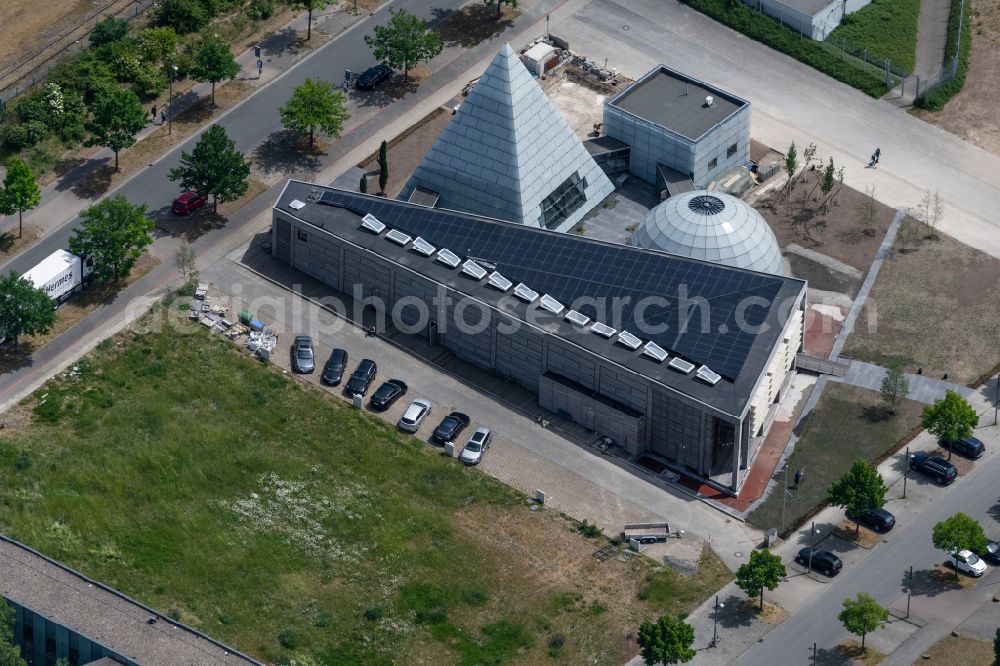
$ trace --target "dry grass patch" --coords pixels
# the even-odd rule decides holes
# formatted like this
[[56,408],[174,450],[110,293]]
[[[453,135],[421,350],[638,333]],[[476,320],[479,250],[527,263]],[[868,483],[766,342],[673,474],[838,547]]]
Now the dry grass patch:
[[864,666],[875,666],[883,661],[887,655],[866,646],[863,650],[859,642],[849,639],[839,644],[833,651],[835,655],[843,659],[848,659],[854,664],[858,664]]
[[943,564],[937,564],[928,574],[928,578],[934,582],[952,589],[967,589],[972,588],[978,585],[980,579],[958,572],[951,567]]
[[961,634],[957,636],[950,635],[941,639],[929,649],[918,663],[934,666],[952,666],[958,664],[965,666],[991,666],[994,662],[994,653],[990,643]]
[[779,605],[769,601],[765,597],[763,610],[761,609],[759,599],[752,599],[748,598],[741,601],[741,610],[745,613],[754,617],[768,624],[776,625],[781,623],[788,618],[789,613]]
[[16,227],[16,218],[11,217],[14,223],[11,229],[0,233],[0,259],[4,259],[15,256],[29,246],[34,244],[39,238],[41,234],[40,230],[37,226],[28,224],[24,225],[22,229],[22,234],[20,238],[17,236]]
[[870,530],[863,526],[858,531],[856,522],[844,518],[839,524],[834,531],[835,536],[856,545],[869,550],[882,541],[882,535]]

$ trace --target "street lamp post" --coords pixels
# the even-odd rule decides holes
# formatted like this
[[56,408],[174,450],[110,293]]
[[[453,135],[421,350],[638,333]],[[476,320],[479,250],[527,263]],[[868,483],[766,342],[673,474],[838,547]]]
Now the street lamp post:
[[909,569],[908,581],[907,586],[907,597],[906,618],[908,619],[910,616],[910,606],[912,591],[913,565],[911,565]]
[[789,494],[787,481],[788,471],[788,463],[786,462],[784,469],[784,477],[782,493],[782,516],[781,523],[782,531],[784,530],[785,522],[785,511],[787,500]]
[[1000,374],[998,374],[997,379],[997,385],[995,402],[994,425],[998,425],[998,410],[1000,410]]
[[177,66],[171,63],[169,67],[169,84],[167,112],[168,120],[168,135],[172,135],[172,105],[173,99],[172,90],[172,86],[175,74],[178,70]]
[[907,482],[908,476],[908,472],[910,465],[910,458],[909,447],[906,448],[904,463],[904,483],[902,497],[904,500],[906,497]]
[[724,604],[720,603],[718,594],[716,595],[713,618],[714,618],[713,627],[713,638],[710,647],[717,647],[717,627],[719,610],[724,608]]
[[813,521],[811,525],[810,534],[810,547],[808,565],[808,571],[811,572],[811,563],[813,555],[815,548],[815,536],[818,532],[815,528],[815,522]]

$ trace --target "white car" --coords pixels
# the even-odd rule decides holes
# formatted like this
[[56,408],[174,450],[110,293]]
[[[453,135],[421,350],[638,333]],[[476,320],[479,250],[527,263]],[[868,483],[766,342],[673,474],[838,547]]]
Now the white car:
[[974,577],[981,577],[986,571],[987,567],[984,561],[975,554],[968,550],[962,550],[962,551],[950,553],[948,559],[947,563],[958,570],[966,573]]
[[425,418],[431,412],[432,408],[430,401],[422,399],[417,399],[412,401],[398,422],[396,427],[405,432],[416,433]]
[[479,427],[472,435],[464,447],[460,456],[460,461],[468,465],[476,465],[480,463],[484,454],[485,450],[489,448],[492,438],[490,430],[484,427]]

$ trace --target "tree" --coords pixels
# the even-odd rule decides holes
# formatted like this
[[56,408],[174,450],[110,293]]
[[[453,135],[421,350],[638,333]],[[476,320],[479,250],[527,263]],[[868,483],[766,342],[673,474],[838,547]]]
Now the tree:
[[828,500],[831,505],[844,508],[849,515],[854,516],[856,524],[856,533],[860,528],[860,513],[869,509],[880,508],[885,504],[885,494],[887,490],[884,480],[876,468],[867,461],[859,457],[845,474],[828,488]]
[[307,41],[311,39],[311,26],[313,21],[312,16],[314,10],[321,9],[326,7],[334,0],[293,0],[288,4],[295,8],[300,8],[308,10]]
[[150,233],[154,227],[153,221],[145,216],[147,205],[132,205],[123,196],[119,195],[105,199],[81,212],[82,224],[73,234],[69,242],[70,252],[83,257],[91,257],[94,262],[96,276],[104,280],[111,278],[115,281],[128,276],[136,262],[153,240]]
[[[980,524],[964,513],[960,512],[947,519],[936,524],[932,531],[932,540],[934,547],[948,553],[964,550],[969,550],[974,552],[982,551],[986,544],[986,537]],[[955,575],[957,580],[958,573],[956,568]]]
[[379,173],[379,185],[380,191],[384,193],[388,178],[387,149],[387,143],[384,139],[380,146],[378,155]]
[[911,209],[907,209],[906,213],[900,223],[898,233],[898,237],[902,250],[912,249],[915,245],[920,236],[919,221],[912,213]]
[[498,21],[502,15],[502,5],[506,4],[511,6],[515,10],[518,6],[518,0],[483,0],[484,4],[489,7],[490,6],[496,5],[497,9],[496,17]]
[[373,34],[364,37],[366,43],[372,48],[374,57],[394,68],[404,70],[404,82],[408,80],[408,69],[415,64],[429,59],[439,54],[443,47],[443,41],[438,32],[428,29],[426,22],[403,9],[397,10],[390,9],[390,20],[387,25],[374,27]]
[[876,215],[877,215],[874,186],[866,186],[865,195],[858,206],[857,216],[863,233],[869,236],[875,235],[876,229]]
[[819,209],[825,213],[833,189],[837,181],[837,172],[832,156],[823,171],[820,180],[820,189],[824,199]]
[[895,409],[900,402],[908,396],[910,388],[909,381],[898,364],[892,364],[887,369],[886,375],[881,382],[880,391],[880,396],[884,406],[889,414],[895,414]]
[[359,187],[359,193],[367,193],[367,174],[362,174],[360,178]]
[[89,40],[94,47],[122,40],[128,35],[129,25],[126,20],[117,18],[113,16],[109,16],[96,23],[89,36]]
[[854,599],[844,599],[843,604],[843,609],[837,617],[849,632],[861,637],[861,648],[863,654],[865,649],[865,638],[867,633],[874,631],[884,626],[889,616],[888,610],[878,604],[872,596],[859,591]]
[[161,0],[160,4],[154,15],[155,23],[160,26],[168,26],[172,28],[179,34],[186,34],[196,31],[206,24],[211,17],[204,5],[196,0]]
[[347,111],[342,93],[334,88],[329,82],[307,78],[303,83],[294,89],[291,98],[279,110],[281,121],[284,127],[300,133],[308,132],[310,149],[314,142],[314,132],[318,127],[323,133],[339,139],[344,123],[351,116]]
[[139,50],[144,61],[150,63],[162,63],[165,67],[169,65],[175,53],[177,45],[177,35],[174,29],[169,27],[162,27],[148,28],[141,31],[138,36],[138,42]]
[[0,214],[11,215],[15,212],[19,214],[18,238],[22,237],[23,217],[23,212],[37,206],[40,201],[40,189],[36,183],[34,173],[19,157],[12,157],[8,163],[7,170],[0,196]]
[[751,552],[749,561],[740,566],[736,573],[736,583],[749,596],[755,596],[759,594],[761,611],[763,610],[764,588],[774,591],[786,573],[786,569],[779,556],[772,554],[767,548]]
[[0,337],[14,340],[15,352],[18,348],[19,336],[41,334],[48,332],[55,323],[55,313],[53,301],[44,291],[35,287],[33,282],[12,271],[5,277],[0,277]]
[[668,616],[661,616],[655,623],[643,622],[639,628],[637,641],[641,648],[641,654],[646,665],[684,663],[693,659],[696,653],[690,648],[694,641],[694,630],[692,626],[685,622],[685,617],[682,613],[675,619]]
[[175,256],[175,264],[186,283],[191,283],[197,280],[199,273],[196,266],[196,255],[190,244],[185,241],[179,246]]
[[196,48],[193,65],[190,74],[193,79],[199,82],[210,82],[212,86],[211,103],[215,107],[214,93],[216,84],[221,81],[233,79],[239,73],[240,68],[226,43],[214,37],[210,37],[203,40]]
[[[971,405],[957,393],[947,388],[944,398],[936,400],[932,405],[924,407],[922,414],[922,424],[925,429],[940,440],[952,442],[972,436],[972,430],[979,424],[979,416]],[[949,461],[952,454],[949,448]]]
[[1000,663],[1000,627],[996,631],[995,637],[993,643],[995,662]]
[[7,602],[0,596],[0,666],[27,666],[27,662],[21,657],[19,649],[13,644],[14,638],[13,626],[14,622],[14,609],[6,603]]
[[938,190],[933,193],[928,189],[923,197],[918,207],[916,216],[927,226],[927,234],[929,238],[935,237],[936,226],[940,221],[943,216],[943,205]]
[[787,190],[786,196],[790,199],[793,182],[793,178],[796,172],[798,165],[797,159],[798,153],[794,141],[792,141],[786,154],[785,161],[785,170],[788,177]]
[[99,90],[91,106],[92,119],[85,124],[86,129],[92,135],[84,144],[88,146],[101,146],[113,149],[115,156],[115,170],[119,171],[119,152],[135,143],[135,135],[146,126],[146,114],[137,95],[133,92],[116,86],[109,86]]
[[170,170],[168,176],[169,180],[179,180],[183,188],[196,191],[205,196],[213,196],[215,211],[219,202],[233,201],[244,195],[249,187],[247,181],[250,171],[250,164],[240,152],[236,150],[234,141],[228,137],[223,126],[214,124],[203,133],[190,154],[182,151],[180,165]]

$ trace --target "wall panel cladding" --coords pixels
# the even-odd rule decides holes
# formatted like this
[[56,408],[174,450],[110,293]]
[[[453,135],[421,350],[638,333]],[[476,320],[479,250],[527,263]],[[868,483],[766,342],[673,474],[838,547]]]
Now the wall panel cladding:
[[400,322],[408,327],[418,326],[423,321],[422,331],[429,321],[436,319],[437,313],[433,311],[435,300],[438,296],[437,289],[435,283],[414,273],[398,269],[394,274],[394,283],[392,312],[394,316],[398,315]]
[[293,267],[328,284],[339,291],[341,242],[327,234],[310,233],[308,229],[299,227],[292,236],[294,245],[293,254],[294,260]]
[[597,389],[597,357],[590,353],[573,347],[554,337],[549,337],[546,359],[546,370],[557,373],[591,389]]
[[390,288],[391,274],[388,262],[367,253],[363,253],[351,247],[344,247],[344,283],[340,289],[346,293],[353,295],[354,286],[359,284],[363,298],[374,297],[383,299],[388,307],[391,293]]
[[609,363],[602,361],[599,370],[598,385],[597,390],[604,395],[643,413],[647,412],[647,381],[631,373]]
[[608,404],[576,390],[543,374],[539,383],[539,403],[541,407],[556,413],[564,412],[570,415],[573,420],[591,430],[607,435],[633,455],[639,452],[643,440],[646,419],[644,415],[625,413]]
[[445,346],[459,357],[487,370],[492,370],[492,344],[493,334],[492,327],[496,325],[490,314],[475,305],[466,307],[449,304],[446,310],[447,317],[443,327],[439,324],[439,333]]
[[701,458],[701,449],[709,445],[703,438],[702,411],[699,407],[690,404],[664,389],[654,386],[652,392],[652,408],[649,425],[649,449],[659,455],[700,472]]
[[[525,325],[521,325],[511,333],[500,332],[510,328],[498,329],[496,336],[496,369],[497,373],[516,382],[534,392],[538,393],[543,355],[542,333]],[[501,322],[505,323],[510,321],[502,316]]]

